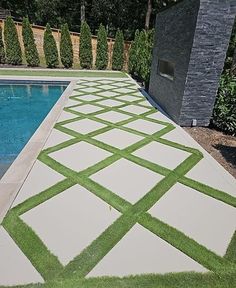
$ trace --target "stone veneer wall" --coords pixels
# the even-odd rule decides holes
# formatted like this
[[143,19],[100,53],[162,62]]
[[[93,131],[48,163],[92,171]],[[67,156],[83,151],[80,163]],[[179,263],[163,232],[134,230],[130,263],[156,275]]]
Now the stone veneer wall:
[[[236,5],[236,1],[228,0],[185,0],[163,11],[157,15],[156,24],[155,42],[154,46],[152,68],[150,82],[149,92],[155,101],[179,124],[183,126],[191,126],[195,118],[198,126],[207,126],[210,120],[220,77],[223,67],[235,16]],[[173,81],[159,75],[158,72],[158,59],[169,61],[175,64],[175,76]]]

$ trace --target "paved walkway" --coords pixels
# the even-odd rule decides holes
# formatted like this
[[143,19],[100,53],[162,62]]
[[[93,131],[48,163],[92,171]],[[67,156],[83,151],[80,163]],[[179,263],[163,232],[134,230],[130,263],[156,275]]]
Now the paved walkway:
[[44,283],[56,279],[68,280],[102,276],[123,276],[150,273],[186,272],[191,271],[208,273],[208,271],[219,272],[236,271],[231,256],[235,248],[229,245],[236,228],[236,181],[183,130],[175,125],[162,113],[151,106],[131,79],[93,79],[79,80],[66,106],[20,191],[0,228],[0,285],[12,285],[34,283]]

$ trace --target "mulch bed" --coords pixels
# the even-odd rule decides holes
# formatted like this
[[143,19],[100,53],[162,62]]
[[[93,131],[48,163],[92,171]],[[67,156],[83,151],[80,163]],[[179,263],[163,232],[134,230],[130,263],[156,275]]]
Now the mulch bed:
[[195,127],[187,128],[187,127],[183,129],[185,129],[202,147],[210,153],[212,157],[213,157],[230,173],[236,178],[236,137],[224,134],[224,133],[217,131],[213,129],[200,127]]

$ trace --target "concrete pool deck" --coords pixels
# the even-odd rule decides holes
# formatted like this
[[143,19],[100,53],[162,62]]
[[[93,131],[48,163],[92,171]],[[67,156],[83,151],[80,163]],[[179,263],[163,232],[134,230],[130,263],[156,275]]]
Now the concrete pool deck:
[[69,88],[49,127],[55,126],[46,133],[34,153],[37,157],[28,169],[26,178],[19,177],[20,190],[16,197],[12,193],[5,211],[11,206],[0,227],[0,272],[0,285],[23,285],[31,283],[46,283],[50,281],[74,279],[86,279],[103,276],[124,276],[154,273],[159,274],[194,271],[203,273],[236,271],[236,265],[226,255],[231,248],[230,244],[236,228],[236,180],[181,128],[175,124],[163,113],[152,106],[145,97],[149,98],[131,78],[99,78],[73,78]]

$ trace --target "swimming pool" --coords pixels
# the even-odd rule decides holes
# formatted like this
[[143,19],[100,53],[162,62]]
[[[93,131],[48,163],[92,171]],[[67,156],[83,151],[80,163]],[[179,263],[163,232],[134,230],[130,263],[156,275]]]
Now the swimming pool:
[[0,79],[0,178],[18,155],[34,133],[46,116],[63,93],[69,83],[67,82],[23,82],[1,81]]

